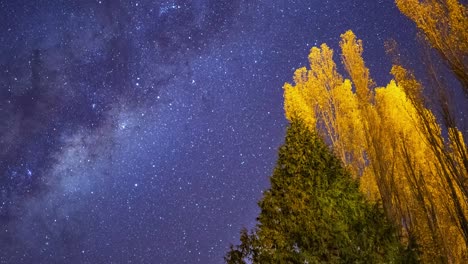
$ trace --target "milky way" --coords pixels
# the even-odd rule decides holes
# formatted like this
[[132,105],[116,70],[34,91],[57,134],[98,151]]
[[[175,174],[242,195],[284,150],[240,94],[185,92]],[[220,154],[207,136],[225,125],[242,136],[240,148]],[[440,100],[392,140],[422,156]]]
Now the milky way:
[[390,62],[384,52],[383,43],[388,37],[402,42],[402,51],[411,57],[415,31],[412,24],[398,12],[391,1],[147,1],[122,1],[0,0],[0,263],[220,263],[230,243],[236,243],[241,226],[252,227],[258,212],[256,202],[266,187],[274,165],[277,148],[282,143],[286,123],[282,107],[282,84],[291,79],[294,68],[306,65],[309,48],[325,42],[336,50],[340,34],[351,28],[365,43],[365,56],[377,80],[386,83],[389,79]]

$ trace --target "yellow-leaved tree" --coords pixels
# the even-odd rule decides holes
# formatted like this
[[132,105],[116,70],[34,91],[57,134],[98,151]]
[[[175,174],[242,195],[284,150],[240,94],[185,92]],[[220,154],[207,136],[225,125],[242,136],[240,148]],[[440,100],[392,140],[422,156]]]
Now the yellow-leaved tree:
[[451,127],[446,138],[434,114],[426,107],[422,92],[423,87],[411,73],[398,64],[393,67],[392,72],[395,78],[386,87],[376,87],[362,57],[363,44],[349,31],[342,35],[340,45],[342,52],[341,58],[350,79],[345,79],[338,73],[333,57],[333,52],[326,44],[312,48],[309,57],[310,69],[301,68],[296,71],[294,77],[294,85],[286,83],[284,87],[285,113],[288,120],[301,119],[309,129],[318,131],[332,147],[336,154],[361,182],[361,189],[367,196],[376,201],[381,201],[387,216],[399,227],[401,240],[412,248],[416,243],[420,259],[424,262],[453,263],[468,262],[468,247],[467,224],[468,210],[466,148],[462,133],[455,127]]
[[397,6],[402,13],[415,22],[417,27],[421,30],[424,37],[431,46],[436,49],[441,56],[446,62],[455,75],[462,84],[465,93],[468,97],[468,8],[456,0],[395,0]]

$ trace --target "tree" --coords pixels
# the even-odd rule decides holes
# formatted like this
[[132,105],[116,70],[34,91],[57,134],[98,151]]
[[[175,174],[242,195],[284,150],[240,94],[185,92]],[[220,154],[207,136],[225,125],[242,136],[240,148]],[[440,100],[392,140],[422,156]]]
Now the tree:
[[427,43],[437,51],[461,83],[463,87],[465,95],[468,96],[468,11],[467,7],[455,0],[395,0],[396,4],[400,11],[414,22],[423,35]]
[[264,194],[259,204],[261,210],[256,228],[249,234],[244,228],[241,232],[241,245],[232,246],[225,258],[226,263],[373,263],[395,262],[400,251],[400,245],[392,227],[387,221],[379,205],[368,202],[360,192],[358,183],[342,165],[340,159],[335,156],[318,134],[314,132],[299,120],[292,120],[286,136],[285,143],[280,149],[276,167],[270,180],[271,186]]
[[336,67],[333,61],[333,52],[323,43],[320,48],[313,47],[309,55],[310,69],[302,68],[298,69],[294,76],[295,85],[285,84],[285,108],[286,116],[290,121],[298,119],[305,123],[307,128],[317,131],[333,149],[335,153],[360,182],[361,189],[368,198],[381,201],[386,215],[398,228],[401,239],[409,248],[417,244],[422,262],[458,263],[467,262],[468,232],[467,149],[462,133],[454,126],[448,126],[446,138],[434,114],[426,105],[422,92],[423,88],[410,72],[396,64],[391,70],[395,78],[386,87],[376,87],[362,58],[363,43],[349,30],[341,36],[342,61],[351,80],[343,79],[336,71]]

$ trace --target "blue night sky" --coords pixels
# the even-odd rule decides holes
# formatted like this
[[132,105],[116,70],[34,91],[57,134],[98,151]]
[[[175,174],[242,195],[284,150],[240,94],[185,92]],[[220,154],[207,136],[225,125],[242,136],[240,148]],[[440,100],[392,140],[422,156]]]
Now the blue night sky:
[[374,79],[382,86],[390,80],[391,60],[385,54],[383,41],[392,38],[399,42],[403,57],[415,57],[415,26],[397,10],[393,1],[245,0],[219,1],[215,0],[171,1],[143,0],[139,1],[109,0],[0,0],[0,263],[221,263],[230,243],[237,243],[241,226],[252,227],[259,211],[257,201],[268,186],[277,155],[277,149],[282,144],[287,123],[283,113],[282,84],[291,81],[294,69],[306,65],[310,47],[326,42],[336,51],[335,58],[339,62],[338,42],[341,34],[351,28],[364,42],[364,55]]

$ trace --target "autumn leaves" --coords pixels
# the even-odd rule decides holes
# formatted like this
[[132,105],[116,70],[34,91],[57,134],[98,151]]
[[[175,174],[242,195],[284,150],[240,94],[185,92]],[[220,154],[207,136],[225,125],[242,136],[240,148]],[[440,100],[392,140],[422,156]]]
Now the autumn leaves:
[[425,107],[422,86],[409,71],[400,65],[395,65],[391,72],[395,78],[385,87],[376,87],[362,57],[363,43],[349,30],[341,36],[341,58],[350,79],[344,79],[337,71],[333,56],[333,51],[325,44],[312,48],[309,57],[310,69],[300,68],[294,74],[294,85],[286,83],[284,87],[284,108],[287,119],[291,121],[297,119],[302,120],[310,130],[319,132],[331,146],[335,153],[360,181],[361,189],[368,198],[382,201],[386,214],[399,228],[402,242],[416,241],[422,262],[437,260],[441,262],[462,262],[467,260],[467,223],[468,211],[466,189],[464,183],[467,179],[466,147],[461,132],[455,127],[448,127],[450,137],[444,138],[442,129],[431,110]]

